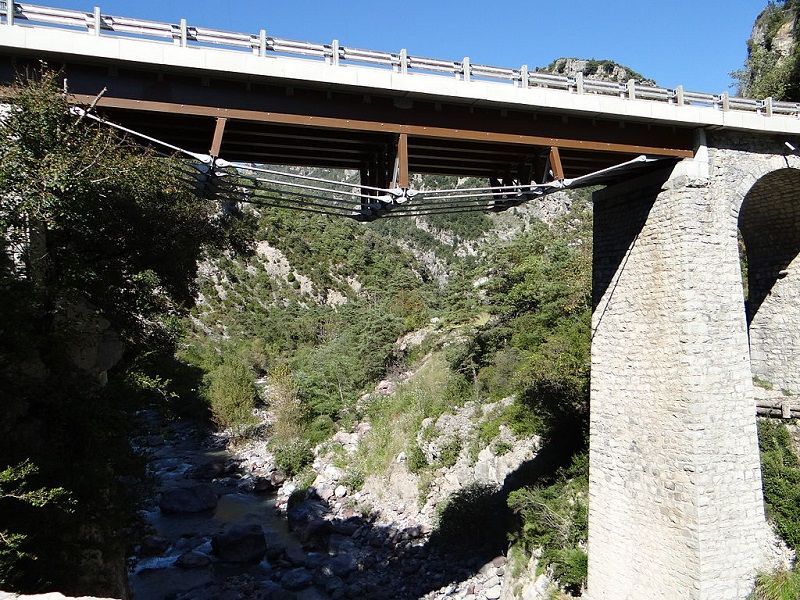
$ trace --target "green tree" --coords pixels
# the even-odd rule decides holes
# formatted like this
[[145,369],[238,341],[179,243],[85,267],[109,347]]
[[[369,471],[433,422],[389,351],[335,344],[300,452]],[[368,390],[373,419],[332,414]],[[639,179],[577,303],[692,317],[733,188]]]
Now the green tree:
[[[172,353],[179,317],[191,304],[198,259],[208,250],[244,245],[249,223],[222,215],[216,203],[196,197],[180,181],[180,160],[160,157],[103,126],[72,115],[56,74],[47,70],[20,79],[5,95],[11,108],[0,117],[0,283],[0,471],[14,486],[29,481],[22,498],[1,498],[0,530],[10,543],[0,555],[3,589],[38,590],[56,587],[61,591],[106,595],[123,593],[115,587],[113,570],[122,570],[125,541],[120,533],[128,516],[125,491],[115,478],[136,469],[127,440],[131,409],[152,395],[152,384],[162,382],[154,371],[137,377],[125,372],[127,367],[154,362],[137,360],[142,356]],[[103,359],[99,343],[118,338],[127,352],[121,364],[111,371],[105,388],[96,375],[112,367],[119,350]],[[109,573],[88,573],[78,567],[86,552],[96,552],[110,565]],[[70,491],[72,513],[53,508],[62,488]]]

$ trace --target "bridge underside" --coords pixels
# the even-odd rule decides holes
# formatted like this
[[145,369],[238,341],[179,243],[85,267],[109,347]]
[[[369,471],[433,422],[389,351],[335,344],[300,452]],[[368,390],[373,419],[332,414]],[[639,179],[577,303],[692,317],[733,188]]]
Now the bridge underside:
[[[371,92],[279,80],[257,81],[231,76],[225,79],[196,69],[165,70],[156,66],[149,70],[141,66],[113,64],[96,59],[91,62],[40,53],[34,57],[0,55],[0,81],[11,82],[17,73],[35,70],[42,58],[64,75],[69,92],[76,103],[89,104],[104,87],[106,91],[97,104],[97,110],[111,120],[193,152],[214,154],[230,160],[265,164],[328,167],[361,171],[362,184],[385,187],[392,184],[407,188],[407,173],[442,174],[531,183],[577,178],[625,162],[639,155],[679,159],[693,155],[692,129],[652,123],[603,119],[592,115],[566,115],[443,98]],[[602,183],[612,183],[616,178],[610,176]]]

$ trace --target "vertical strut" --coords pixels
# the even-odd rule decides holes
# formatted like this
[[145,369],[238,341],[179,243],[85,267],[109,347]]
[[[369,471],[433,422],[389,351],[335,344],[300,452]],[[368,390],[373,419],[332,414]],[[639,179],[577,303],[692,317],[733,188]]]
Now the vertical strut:
[[559,150],[557,146],[552,146],[550,149],[550,153],[549,158],[550,168],[552,171],[554,179],[560,181],[564,179],[564,173]]
[[400,133],[399,135],[397,149],[397,186],[403,189],[409,189],[409,171],[408,148],[408,137],[406,133]]
[[211,146],[209,153],[212,157],[218,157],[220,153],[222,141],[226,125],[227,118],[221,117],[217,117],[215,128]]

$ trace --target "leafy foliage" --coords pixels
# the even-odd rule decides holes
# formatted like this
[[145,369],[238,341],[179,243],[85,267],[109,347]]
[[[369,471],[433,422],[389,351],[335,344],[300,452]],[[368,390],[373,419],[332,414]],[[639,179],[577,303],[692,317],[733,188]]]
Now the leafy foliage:
[[577,593],[585,583],[587,572],[585,545],[587,537],[588,491],[588,454],[580,453],[574,457],[572,465],[559,473],[553,483],[537,487],[523,488],[512,492],[509,498],[509,505],[523,523],[517,539],[527,550],[541,549],[540,566],[551,567],[554,575],[568,591]]
[[[141,473],[138,461],[129,453],[130,416],[135,408],[153,398],[171,399],[170,381],[150,369],[152,357],[171,355],[181,316],[192,299],[198,259],[207,250],[242,246],[248,230],[247,221],[221,215],[214,203],[194,197],[177,183],[178,162],[139,149],[112,132],[70,114],[54,73],[46,71],[21,79],[9,92],[10,109],[0,120],[0,313],[0,390],[3,406],[0,418],[0,470],[4,475],[0,528],[7,544],[0,555],[0,584],[4,589],[37,591],[48,587],[96,595],[121,594],[117,570],[121,570],[126,540],[121,534],[132,514],[130,495],[117,478]],[[115,360],[98,351],[99,332],[112,341],[117,333],[127,352],[122,364],[105,375]],[[87,345],[106,363],[87,364],[82,345]],[[91,554],[104,568],[79,569],[80,562]],[[69,490],[69,511],[65,510],[65,490]]]
[[252,411],[255,405],[255,399],[256,393],[253,374],[248,365],[244,364],[242,360],[232,357],[223,362],[205,375],[204,380],[204,394],[211,408],[213,419],[220,427],[233,429],[234,433],[241,433],[247,426],[256,423]]
[[[59,487],[53,488],[41,487],[32,489],[29,481],[38,474],[38,467],[28,460],[17,465],[9,466],[0,472],[0,504],[5,505],[11,505],[6,510],[18,510],[18,505],[26,505],[31,508],[44,508],[50,505],[57,505],[61,510],[70,511],[70,494],[63,488]],[[6,530],[0,530],[0,582],[13,581],[15,566],[25,560],[36,560],[36,556],[26,549],[29,536],[22,533],[16,533]]]
[[751,600],[795,600],[800,597],[800,572],[796,568],[792,570],[786,570],[782,569],[770,574],[759,574],[756,581],[756,585]]
[[758,429],[765,503],[769,517],[774,523],[778,533],[790,547],[797,548],[800,543],[800,513],[797,508],[800,504],[800,463],[792,450],[790,433],[782,423],[759,419]]

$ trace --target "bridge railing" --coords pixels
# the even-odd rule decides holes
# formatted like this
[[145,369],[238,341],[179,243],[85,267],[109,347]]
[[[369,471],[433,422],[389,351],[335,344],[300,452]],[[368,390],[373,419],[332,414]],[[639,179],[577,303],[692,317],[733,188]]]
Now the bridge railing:
[[725,111],[734,110],[771,116],[775,114],[800,117],[800,103],[774,101],[770,98],[757,100],[730,96],[726,93],[714,94],[684,91],[681,85],[674,89],[644,84],[632,79],[626,82],[614,82],[584,78],[582,74],[570,76],[531,71],[524,65],[518,68],[497,67],[488,65],[472,64],[468,56],[459,62],[409,55],[405,49],[395,53],[346,47],[334,39],[329,45],[284,39],[268,35],[264,28],[255,34],[232,32],[190,25],[183,19],[177,24],[103,14],[97,6],[92,12],[87,12],[0,0],[0,13],[3,25],[10,26],[26,24],[82,30],[91,35],[111,35],[169,41],[180,47],[221,47],[233,50],[248,51],[257,56],[267,57],[276,55],[319,60],[336,67],[346,63],[392,70],[404,74],[416,72],[448,76],[465,81],[489,81],[502,82],[523,88],[546,88],[580,94],[594,94],[680,105],[703,106]]

